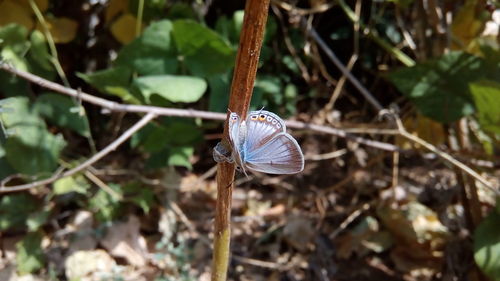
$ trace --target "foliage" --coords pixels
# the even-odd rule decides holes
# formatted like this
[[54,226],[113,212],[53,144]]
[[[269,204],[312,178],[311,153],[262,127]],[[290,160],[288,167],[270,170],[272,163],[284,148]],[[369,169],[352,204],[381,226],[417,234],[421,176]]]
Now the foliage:
[[[479,0],[448,2],[446,10],[454,17],[445,41],[440,24],[449,20],[434,21],[437,9],[417,7],[419,1],[405,0],[359,1],[360,15],[347,9],[354,1],[336,1],[328,10],[311,0],[312,10],[293,8],[293,1],[274,3],[267,23],[251,109],[265,108],[285,118],[294,115],[300,120],[323,125],[368,127],[376,131],[386,125],[374,121],[375,114],[348,81],[343,87],[340,73],[296,23],[301,14],[311,14],[312,25],[344,63],[355,53],[358,59],[351,70],[384,106],[399,105],[406,129],[441,148],[455,134],[471,142],[471,148],[448,152],[484,174],[494,174],[500,136],[500,60],[498,37],[481,34],[489,16]],[[320,154],[347,146],[345,156],[306,162],[309,168],[301,176],[271,179],[260,175],[246,179],[253,190],[235,188],[234,255],[272,261],[274,270],[256,272],[236,257],[233,279],[360,280],[358,272],[343,273],[354,264],[371,273],[382,264],[393,278],[431,280],[445,275],[443,261],[450,258],[445,250],[461,231],[470,206],[456,204],[459,182],[449,168],[430,157],[423,157],[409,144],[396,139],[403,150],[398,171],[383,152],[303,131],[298,136],[306,155]],[[133,135],[128,142],[82,172],[29,191],[0,195],[0,228],[5,250],[12,238],[13,244],[0,259],[14,251],[17,274],[53,275],[50,280],[69,278],[64,269],[73,253],[87,252],[86,257],[102,257],[113,271],[110,275],[88,277],[97,280],[128,275],[130,260],[148,260],[147,264],[134,264],[135,269],[154,270],[156,280],[196,280],[209,263],[210,250],[202,238],[208,237],[215,203],[215,181],[210,173],[212,140],[220,137],[221,123],[196,119],[158,117]],[[212,1],[121,0],[87,1],[80,6],[64,1],[32,0],[0,0],[0,62],[58,83],[120,103],[227,112],[228,96],[244,14],[237,1],[227,7]],[[72,169],[106,146],[138,119],[138,114],[109,113],[97,107],[46,89],[0,70],[0,180],[12,186],[50,177],[62,167]],[[495,281],[499,274],[499,204],[474,231],[474,259],[481,270]],[[131,217],[139,218],[135,231],[124,233],[135,243],[104,243],[120,224]],[[366,204],[372,208],[360,213],[351,226],[339,228],[340,221]],[[479,186],[480,207],[493,206],[492,196]],[[456,128],[459,120],[466,120],[470,133],[464,136]],[[460,260],[454,267],[472,268],[466,259]],[[335,102],[335,110],[324,112],[327,102]],[[390,169],[401,172],[390,183]],[[369,136],[389,143],[392,138]],[[103,260],[87,261],[99,267]],[[340,95],[333,99],[332,94],[340,90]],[[269,191],[268,185],[280,187]]]
[[474,237],[474,246],[475,250],[474,257],[477,264],[482,270],[485,273],[491,278],[496,281],[500,280],[500,227],[498,222],[500,221],[500,212],[497,210],[493,210],[481,223],[476,230]]

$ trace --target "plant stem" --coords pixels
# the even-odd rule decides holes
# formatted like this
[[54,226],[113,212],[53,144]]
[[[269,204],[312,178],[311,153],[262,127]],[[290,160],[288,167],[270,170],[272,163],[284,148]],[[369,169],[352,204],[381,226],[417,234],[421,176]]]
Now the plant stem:
[[389,43],[385,40],[380,37],[371,29],[366,26],[360,19],[356,14],[343,0],[339,0],[338,3],[348,18],[355,24],[359,24],[362,30],[363,30],[367,33],[368,37],[372,39],[376,43],[392,55],[402,63],[408,67],[414,66],[416,64],[414,60],[400,50],[394,47]]
[[136,28],[135,32],[137,38],[141,33],[142,21],[143,17],[144,5],[144,0],[139,0],[137,16]]
[[[270,0],[247,0],[245,10],[245,14],[240,37],[240,41],[231,88],[229,103],[229,110],[245,118],[249,107],[255,80],[264,33],[267,19]],[[235,167],[234,163],[218,163],[217,180],[218,189],[215,218],[214,237],[214,248],[211,281],[225,281],[226,279],[230,253],[230,225],[232,190],[234,181]],[[222,142],[229,143],[227,122],[224,128],[224,134]]]

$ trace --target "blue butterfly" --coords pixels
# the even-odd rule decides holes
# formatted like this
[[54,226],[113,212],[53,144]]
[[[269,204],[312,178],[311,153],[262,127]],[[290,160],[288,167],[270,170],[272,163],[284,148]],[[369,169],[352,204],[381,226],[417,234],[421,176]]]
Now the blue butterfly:
[[290,134],[286,133],[286,127],[284,121],[277,115],[267,111],[262,110],[250,112],[244,121],[235,113],[230,114],[228,124],[230,141],[232,148],[231,156],[220,142],[214,149],[214,159],[218,162],[235,162],[237,166],[241,168],[245,174],[247,169],[253,171],[262,172],[272,174],[293,174],[301,172],[304,168],[304,156],[298,143]]

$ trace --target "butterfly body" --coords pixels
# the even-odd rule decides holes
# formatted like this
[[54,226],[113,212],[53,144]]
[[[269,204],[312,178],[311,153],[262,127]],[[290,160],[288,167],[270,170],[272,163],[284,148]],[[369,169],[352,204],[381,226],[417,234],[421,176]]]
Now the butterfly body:
[[246,174],[247,169],[255,171],[273,174],[294,174],[303,170],[304,166],[304,158],[300,147],[295,139],[286,132],[286,127],[284,121],[277,115],[267,111],[262,110],[250,112],[245,120],[241,119],[236,113],[231,113],[229,117],[229,135],[232,148],[232,153],[231,157],[242,170]]

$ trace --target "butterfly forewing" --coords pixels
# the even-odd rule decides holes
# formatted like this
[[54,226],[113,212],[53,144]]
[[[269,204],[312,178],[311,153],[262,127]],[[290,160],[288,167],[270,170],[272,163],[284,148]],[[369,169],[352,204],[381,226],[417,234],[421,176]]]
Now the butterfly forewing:
[[264,145],[274,137],[279,134],[286,132],[286,128],[284,123],[282,119],[275,114],[267,111],[262,110],[260,111],[252,111],[246,119],[247,135],[245,141],[244,147],[247,153],[258,149]]
[[302,171],[304,167],[304,158],[300,147],[296,141],[291,135],[282,132],[275,136],[261,147],[256,150],[248,152],[245,156],[244,162],[246,167],[256,171],[273,174],[293,174]]
[[230,113],[228,125],[229,132],[229,136],[232,148],[232,156],[237,165],[241,167],[241,156],[240,151],[242,148],[243,141],[240,136],[241,120],[241,118],[235,113]]

